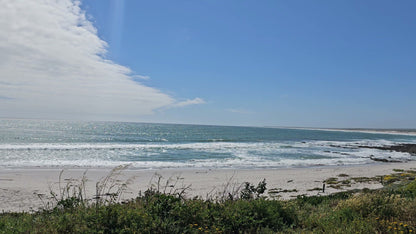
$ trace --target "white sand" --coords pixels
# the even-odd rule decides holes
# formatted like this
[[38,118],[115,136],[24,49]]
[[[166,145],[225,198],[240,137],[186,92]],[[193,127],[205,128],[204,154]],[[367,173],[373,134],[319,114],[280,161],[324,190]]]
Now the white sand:
[[[187,197],[199,196],[205,199],[207,195],[213,197],[223,193],[226,186],[226,194],[246,181],[257,185],[261,180],[266,179],[268,189],[278,188],[291,190],[296,188],[297,192],[278,193],[283,200],[302,194],[315,195],[319,194],[329,194],[340,190],[326,187],[325,193],[321,191],[306,191],[317,187],[322,188],[323,181],[331,177],[336,177],[340,174],[346,174],[350,177],[370,177],[393,173],[392,169],[416,169],[416,162],[408,162],[406,163],[385,163],[372,165],[356,166],[301,168],[277,169],[236,170],[226,169],[187,169],[183,170],[175,169],[151,170],[124,170],[118,178],[121,182],[129,182],[127,189],[123,194],[123,199],[135,198],[140,191],[144,191],[152,184],[156,184],[155,172],[163,177],[160,184],[162,188],[166,187],[166,180],[171,178],[167,185],[174,184],[176,179],[180,178],[175,188],[190,186],[190,190],[187,191]],[[0,211],[25,211],[36,210],[47,202],[51,190],[59,195],[59,185],[64,188],[70,179],[80,179],[86,169],[66,169],[63,173],[59,184],[59,175],[62,169],[1,169],[0,174]],[[87,179],[86,190],[90,197],[96,193],[96,183],[109,174],[110,169],[89,169],[86,174]],[[346,187],[345,189],[367,188],[374,189],[383,187],[378,181],[369,183],[353,183],[351,187]],[[171,189],[168,185],[167,191]]]

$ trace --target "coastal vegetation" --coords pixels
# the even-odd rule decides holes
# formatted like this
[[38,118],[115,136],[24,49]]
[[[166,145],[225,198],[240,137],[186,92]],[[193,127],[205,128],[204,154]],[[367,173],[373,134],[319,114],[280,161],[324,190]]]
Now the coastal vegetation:
[[351,178],[347,175],[338,175],[341,179],[332,177],[327,180],[328,185],[338,185],[342,188],[353,181],[382,181],[384,188],[376,190],[365,189],[361,190],[344,191],[324,196],[309,196],[301,195],[287,201],[275,199],[274,193],[289,192],[281,189],[267,189],[266,179],[255,185],[245,182],[237,189],[224,189],[223,193],[206,199],[185,197],[188,186],[179,187],[174,182],[158,177],[155,184],[132,200],[122,202],[118,200],[126,184],[112,179],[119,172],[119,167],[97,184],[96,196],[89,200],[85,193],[85,177],[78,182],[70,181],[63,185],[58,192],[50,192],[53,200],[45,203],[44,209],[32,212],[12,213],[4,213],[0,215],[0,233],[7,233],[358,233],[414,233],[416,229],[416,170],[394,170],[393,174],[371,178]]

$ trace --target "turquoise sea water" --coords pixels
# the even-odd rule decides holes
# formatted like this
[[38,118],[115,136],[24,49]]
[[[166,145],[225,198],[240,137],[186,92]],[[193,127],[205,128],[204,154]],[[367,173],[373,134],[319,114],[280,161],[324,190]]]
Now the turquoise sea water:
[[416,143],[416,135],[399,135],[383,133],[352,132],[296,129],[241,127],[187,125],[134,123],[100,122],[43,121],[38,120],[0,120],[0,168],[20,167],[112,167],[123,164],[131,164],[131,168],[144,169],[171,168],[264,168],[297,167],[324,165],[346,165],[375,163],[369,157],[390,158],[406,161],[414,159],[411,155],[404,153],[383,151],[374,149],[359,148],[360,145],[389,145],[397,143]]

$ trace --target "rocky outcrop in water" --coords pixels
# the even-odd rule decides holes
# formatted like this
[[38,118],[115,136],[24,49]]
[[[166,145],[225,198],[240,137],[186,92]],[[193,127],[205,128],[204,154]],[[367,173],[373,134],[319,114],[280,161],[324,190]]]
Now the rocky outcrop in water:
[[416,144],[397,144],[399,145],[385,146],[358,146],[361,148],[367,148],[383,150],[387,150],[401,152],[406,152],[411,154],[412,155],[416,156]]

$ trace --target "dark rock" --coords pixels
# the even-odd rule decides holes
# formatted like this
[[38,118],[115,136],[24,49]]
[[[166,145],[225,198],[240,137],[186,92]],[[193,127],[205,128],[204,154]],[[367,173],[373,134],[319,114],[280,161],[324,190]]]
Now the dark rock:
[[376,158],[371,156],[370,159],[374,161],[383,162],[402,162],[402,161],[390,159],[380,158]]
[[387,146],[358,146],[361,148],[369,148],[383,150],[387,150],[399,152],[406,152],[412,155],[416,155],[416,144],[397,144],[399,145]]

